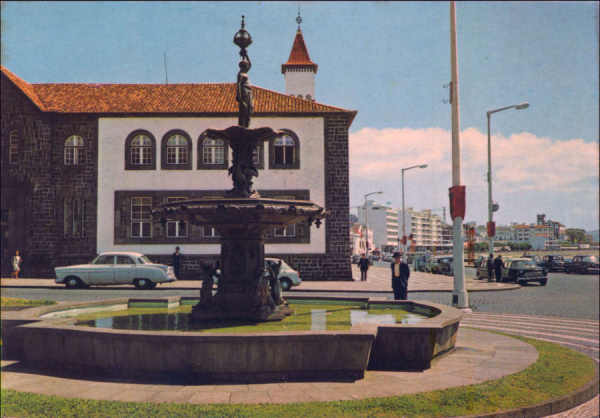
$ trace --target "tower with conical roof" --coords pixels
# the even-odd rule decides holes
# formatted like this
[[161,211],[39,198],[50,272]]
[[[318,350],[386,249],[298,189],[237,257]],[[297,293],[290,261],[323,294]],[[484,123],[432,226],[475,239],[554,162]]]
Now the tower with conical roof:
[[285,90],[287,94],[310,100],[314,100],[315,96],[315,76],[317,72],[318,66],[310,60],[309,54],[306,46],[300,26],[302,19],[299,12],[296,20],[298,27],[292,48],[287,62],[282,65],[282,73],[285,79]]

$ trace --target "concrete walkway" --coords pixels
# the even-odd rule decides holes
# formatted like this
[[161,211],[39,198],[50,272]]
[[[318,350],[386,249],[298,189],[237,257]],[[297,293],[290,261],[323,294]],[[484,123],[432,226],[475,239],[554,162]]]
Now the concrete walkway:
[[[357,292],[392,292],[391,279],[389,267],[373,266],[368,270],[368,281],[360,281],[360,272],[357,266],[352,265],[353,281],[305,281],[290,290],[295,291],[334,291]],[[411,271],[408,288],[408,292],[417,292],[438,291],[451,292],[453,288],[453,277],[449,276],[420,272]],[[1,278],[0,283],[1,287],[64,287],[64,285],[55,283],[53,279],[39,279],[25,278],[21,279]],[[483,291],[519,289],[519,285],[512,283],[503,283],[489,282],[466,277],[466,286],[468,291]],[[200,289],[203,281],[193,280],[181,280],[170,283],[160,284],[158,288],[185,289]],[[124,286],[109,286],[116,288],[125,287],[132,288],[131,284]]]
[[199,385],[147,384],[130,381],[103,381],[51,375],[25,369],[16,362],[2,361],[2,388],[25,392],[76,398],[138,402],[213,403],[284,403],[318,401],[349,400],[410,394],[479,383],[519,372],[537,360],[538,354],[534,347],[517,339],[462,327],[458,333],[455,351],[445,355],[434,361],[431,368],[423,372],[391,372],[367,371],[363,379],[353,382],[315,382],[221,385]]

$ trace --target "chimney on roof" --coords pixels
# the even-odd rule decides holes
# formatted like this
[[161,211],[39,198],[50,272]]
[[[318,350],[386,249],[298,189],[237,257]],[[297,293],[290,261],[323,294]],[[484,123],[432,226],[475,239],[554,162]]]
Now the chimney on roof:
[[315,93],[315,77],[318,68],[317,64],[313,63],[310,59],[300,26],[302,20],[299,9],[296,20],[298,27],[290,55],[287,62],[282,65],[282,74],[284,74],[286,89],[286,94],[314,101]]

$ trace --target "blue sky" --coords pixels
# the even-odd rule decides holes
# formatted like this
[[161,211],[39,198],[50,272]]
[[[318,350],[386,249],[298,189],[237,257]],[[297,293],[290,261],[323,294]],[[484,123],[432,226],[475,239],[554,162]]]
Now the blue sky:
[[[399,206],[399,172],[365,168],[362,150],[372,137],[389,138],[380,145],[396,149],[401,157],[387,162],[411,165],[411,156],[427,159],[440,150],[427,149],[427,129],[440,128],[441,139],[450,128],[450,106],[442,102],[448,92],[442,86],[449,81],[449,2],[184,2],[178,3],[2,2],[2,64],[28,82],[101,82],[159,83],[164,81],[163,52],[167,52],[169,82],[234,82],[238,51],[231,41],[243,13],[254,42],[248,50],[254,64],[250,76],[253,84],[279,91],[285,91],[280,65],[287,60],[296,28],[295,18],[300,4],[303,19],[302,28],[312,60],[320,66],[316,81],[316,98],[320,102],[360,111],[351,129],[351,205],[361,204],[363,194],[383,187],[385,194],[380,200]],[[465,172],[475,168],[464,180],[468,190],[467,219],[484,223],[486,214],[484,167],[481,158],[464,156],[479,147],[477,134],[486,134],[486,110],[526,101],[532,105],[526,110],[501,112],[492,117],[492,130],[498,144],[494,199],[500,201],[499,224],[514,221],[534,222],[537,211],[569,225],[598,229],[598,128],[599,124],[598,43],[598,2],[458,2],[457,7],[461,118],[461,130],[472,130],[473,149],[463,150]],[[429,161],[430,169],[412,173],[407,188],[408,205],[420,208],[447,206],[448,169],[445,156]],[[562,150],[576,149],[587,155],[569,156],[569,165],[559,178],[566,179],[557,189],[556,182],[531,181],[531,178],[551,178],[552,168],[563,164]],[[501,158],[525,159],[516,163],[518,170],[510,171],[511,162]],[[445,147],[444,138],[429,147]],[[522,184],[514,174],[522,171]]]

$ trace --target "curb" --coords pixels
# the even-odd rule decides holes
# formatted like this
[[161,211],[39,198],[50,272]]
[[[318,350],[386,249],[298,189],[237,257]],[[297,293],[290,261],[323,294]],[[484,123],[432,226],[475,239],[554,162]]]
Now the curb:
[[[580,405],[590,400],[599,393],[600,385],[597,373],[596,377],[579,389],[572,393],[540,404],[493,413],[488,414],[463,416],[463,418],[506,418],[539,417],[556,414],[570,409]],[[596,364],[596,373],[599,367]]]

